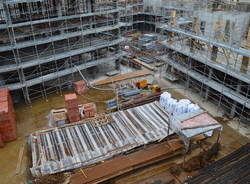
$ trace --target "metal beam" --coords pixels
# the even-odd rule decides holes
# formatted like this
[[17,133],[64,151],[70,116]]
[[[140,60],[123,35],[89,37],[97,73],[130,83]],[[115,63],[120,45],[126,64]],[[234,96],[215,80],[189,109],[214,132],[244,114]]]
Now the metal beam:
[[118,25],[101,27],[93,29],[94,28],[87,30],[81,31],[65,34],[61,34],[57,36],[55,36],[45,39],[40,39],[22,42],[12,46],[11,45],[5,46],[0,47],[0,52],[8,51],[8,50],[24,48],[32,46],[44,44],[48,43],[62,40],[74,37],[86,35],[96,33],[100,33],[106,31],[114,30],[115,29],[119,29],[120,27],[119,23]]
[[175,61],[168,58],[164,55],[159,57],[158,58],[170,65],[179,70],[183,73],[193,78],[207,86],[222,94],[231,99],[234,101],[235,101],[249,109],[250,109],[250,99],[223,85],[210,79],[207,77],[199,73],[189,69],[186,67],[180,64]]
[[17,70],[18,69],[22,68],[26,68],[38,65],[38,64],[42,64],[49,63],[49,62],[65,58],[80,54],[88,52],[102,48],[112,46],[121,43],[124,39],[125,38],[120,38],[118,39],[113,41],[105,42],[100,42],[99,46],[98,44],[88,47],[74,50],[68,51],[66,51],[63,53],[53,55],[45,56],[47,57],[42,57],[25,62],[21,63],[18,65],[15,64],[11,65],[5,65],[0,67],[0,73],[4,73]]
[[164,46],[175,51],[185,55],[208,66],[215,69],[228,74],[228,75],[232,76],[249,84],[250,84],[250,78],[248,74],[240,72],[237,71],[229,68],[227,66],[220,63],[218,63],[206,58],[203,59],[199,57],[195,56],[196,55],[189,52],[187,52],[183,49],[180,49],[173,46],[171,46],[165,42],[161,42]]
[[17,27],[28,26],[36,24],[46,23],[49,22],[53,22],[63,20],[73,19],[77,18],[81,18],[93,16],[101,14],[104,14],[115,13],[119,11],[119,9],[113,9],[111,10],[104,11],[102,12],[86,13],[78,14],[76,15],[64,16],[53,18],[43,19],[39,20],[29,21],[19,23],[5,24],[0,24],[0,29],[5,29],[9,27],[13,27],[13,28]]
[[250,57],[250,52],[249,50],[238,47],[234,47],[211,39],[204,36],[200,36],[183,30],[178,28],[174,28],[170,26],[166,25],[160,27],[162,28],[162,29],[179,34],[186,36],[190,38],[191,38],[202,41],[209,44],[222,48],[226,49],[239,54],[245,56]]
[[[71,67],[64,70],[52,73],[39,77],[33,79],[27,80],[25,84],[20,83],[8,84],[0,87],[6,87],[10,89],[8,90],[15,90],[20,89],[26,87],[34,86],[34,85],[38,84],[62,77],[73,73],[78,72],[78,71],[75,67]],[[113,61],[121,57],[126,55],[125,52],[120,52],[110,57],[100,59],[79,65],[78,66],[79,69],[81,70],[95,66],[109,62]]]

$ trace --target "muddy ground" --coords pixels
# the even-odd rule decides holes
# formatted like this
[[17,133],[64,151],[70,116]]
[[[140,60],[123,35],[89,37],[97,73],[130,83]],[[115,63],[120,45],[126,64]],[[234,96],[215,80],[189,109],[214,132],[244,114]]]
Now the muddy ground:
[[[18,184],[22,182],[26,182],[30,176],[29,175],[29,171],[31,156],[30,157],[28,146],[26,145],[21,167],[20,173],[16,176],[16,166],[20,147],[24,141],[26,141],[28,135],[36,130],[42,129],[48,127],[48,122],[46,117],[51,109],[55,108],[64,107],[64,100],[63,96],[54,94],[49,96],[47,102],[43,99],[39,99],[32,101],[32,105],[20,104],[16,105],[15,107],[17,115],[17,140],[6,144],[4,148],[0,149],[0,184]],[[216,158],[217,159],[224,156],[248,142],[249,142],[249,139],[243,136],[227,125],[231,121],[229,120],[224,121],[223,117],[213,113],[213,104],[207,104],[202,107],[204,108],[213,115],[222,123],[224,127],[221,139],[221,150]],[[169,170],[168,163],[163,162],[148,168],[129,175],[129,176],[119,178],[112,183],[154,183],[154,181],[166,179],[168,174],[165,170]],[[86,95],[78,96],[79,103],[85,104],[83,103],[95,102],[97,106],[98,112],[104,112],[106,108],[104,101],[114,98],[114,94],[111,92],[95,90],[89,90]],[[171,89],[170,91],[175,98],[183,98],[187,96],[187,92],[183,93],[177,90]],[[161,82],[161,87],[173,87],[167,83]],[[216,141],[216,136],[214,136],[207,141],[212,143]],[[199,98],[193,99],[193,101],[200,104]],[[175,162],[181,162],[183,158],[178,158]],[[73,91],[67,91],[64,93],[69,93]]]

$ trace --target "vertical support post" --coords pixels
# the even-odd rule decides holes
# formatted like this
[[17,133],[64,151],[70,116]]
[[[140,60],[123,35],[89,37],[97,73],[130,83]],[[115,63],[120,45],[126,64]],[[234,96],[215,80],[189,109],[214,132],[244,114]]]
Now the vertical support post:
[[[190,77],[188,74],[186,82],[186,89],[188,89],[190,85]],[[192,66],[192,59],[191,61],[190,57],[188,57],[188,69],[191,70]]]
[[[234,101],[230,112],[230,118],[233,118],[235,116],[236,112],[237,103],[238,102]],[[242,85],[241,86],[242,83],[239,79],[238,81],[236,91],[238,93],[240,93]]]
[[[208,100],[209,90],[210,92],[209,88],[210,89],[207,85],[204,98],[206,102]],[[209,71],[208,78],[211,79],[213,73],[213,69],[211,68],[209,68]]]
[[[19,50],[14,48],[14,47],[16,44],[15,32],[12,25],[12,20],[7,3],[5,2],[3,2],[3,9],[4,9],[8,33],[12,47],[12,52],[14,56],[17,67],[21,62],[20,56],[19,54]],[[22,68],[21,68],[17,70],[17,71],[19,78],[21,84],[23,84],[22,90],[24,97],[26,103],[31,103],[31,102],[26,84],[25,76]]]
[[[237,102],[234,101],[230,112],[230,118],[233,118],[235,116],[236,112]],[[236,92],[239,93],[240,93],[241,87],[242,82],[239,80],[239,82],[237,84]]]

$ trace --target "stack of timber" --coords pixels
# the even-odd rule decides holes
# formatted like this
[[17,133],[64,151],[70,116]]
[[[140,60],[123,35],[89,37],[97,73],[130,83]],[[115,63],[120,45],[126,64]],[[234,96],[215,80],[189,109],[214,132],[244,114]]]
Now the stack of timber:
[[77,171],[71,178],[71,184],[81,184],[86,183],[90,184],[103,182],[109,180],[113,178],[133,171],[137,169],[142,168],[163,160],[168,159],[174,156],[182,154],[183,149],[183,145],[180,140],[171,140],[167,142],[165,141],[159,144],[153,144],[149,145],[145,148],[125,155],[121,155],[117,156],[112,159],[106,161],[95,165],[91,167],[82,168]]
[[158,93],[147,95],[134,99],[131,100],[131,101],[124,103],[123,102],[120,106],[119,105],[120,109],[124,110],[135,107],[149,103],[156,101],[159,101],[161,93],[162,92]]
[[144,76],[151,75],[151,73],[147,71],[143,70],[139,70],[137,71],[124,74],[117,75],[112,77],[109,77],[106,79],[94,82],[93,83],[94,86],[109,84],[116,82],[133,78],[140,77]]
[[109,117],[99,117],[86,119],[74,124],[70,124],[60,127],[43,130],[31,134],[32,165],[31,172],[33,176],[57,173],[60,172],[94,164],[135,148],[149,143],[161,140],[174,133],[172,131],[168,132],[168,124],[169,119],[168,114],[161,106],[158,101],[145,105],[122,111],[115,112],[107,115]]
[[146,68],[153,71],[155,70],[155,67],[152,66],[138,59],[133,59],[134,62],[137,63]]
[[250,182],[250,142],[239,149],[235,151],[223,158],[215,162],[208,167],[199,172],[198,174],[193,176],[188,180],[185,182],[188,184],[249,184]]

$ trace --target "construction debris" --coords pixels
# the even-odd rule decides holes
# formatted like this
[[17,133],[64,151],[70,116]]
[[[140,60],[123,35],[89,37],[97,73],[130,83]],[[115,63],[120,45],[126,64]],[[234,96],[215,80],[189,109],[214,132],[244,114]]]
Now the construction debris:
[[31,135],[32,164],[31,172],[33,176],[36,176],[56,173],[93,164],[107,159],[118,154],[148,143],[161,140],[174,132],[168,130],[168,114],[157,101],[152,103],[130,109],[109,114],[107,118],[111,121],[110,122],[102,123],[98,120],[95,124],[95,118],[90,118],[75,124],[69,124],[61,127],[53,128],[46,130],[37,131]]
[[204,168],[211,164],[214,160],[217,155],[219,150],[220,150],[220,145],[217,143],[215,143],[211,148],[206,151],[201,152],[200,154],[196,156],[191,158],[191,159],[186,162],[185,161],[184,169],[185,171],[190,172],[199,170]]

